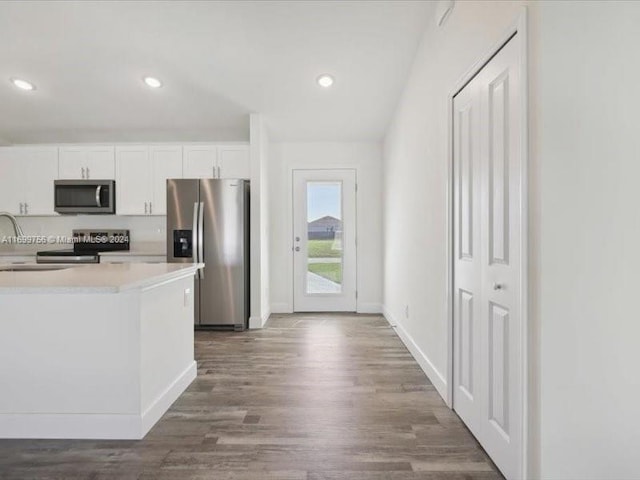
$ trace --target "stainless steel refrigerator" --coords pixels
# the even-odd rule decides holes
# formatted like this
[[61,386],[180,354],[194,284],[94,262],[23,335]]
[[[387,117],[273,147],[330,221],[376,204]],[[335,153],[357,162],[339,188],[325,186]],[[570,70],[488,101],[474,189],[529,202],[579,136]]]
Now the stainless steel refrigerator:
[[167,179],[167,263],[183,263],[202,262],[206,265],[195,277],[195,326],[243,330],[248,327],[249,304],[249,182],[245,180],[209,179]]

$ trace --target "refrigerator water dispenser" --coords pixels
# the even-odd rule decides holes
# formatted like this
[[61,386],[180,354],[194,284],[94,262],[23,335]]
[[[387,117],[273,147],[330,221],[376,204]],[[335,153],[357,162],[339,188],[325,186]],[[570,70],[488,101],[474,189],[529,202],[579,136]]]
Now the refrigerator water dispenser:
[[174,257],[181,258],[191,258],[193,254],[192,236],[193,236],[192,230],[173,230],[173,251]]

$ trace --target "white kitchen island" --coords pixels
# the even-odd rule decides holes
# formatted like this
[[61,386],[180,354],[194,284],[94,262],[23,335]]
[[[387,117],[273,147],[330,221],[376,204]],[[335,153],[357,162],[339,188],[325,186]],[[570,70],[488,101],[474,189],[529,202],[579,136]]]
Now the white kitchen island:
[[141,439],[196,377],[193,324],[193,276],[202,264],[135,264],[97,264],[50,271],[7,271],[12,265],[0,266],[0,438],[56,438]]

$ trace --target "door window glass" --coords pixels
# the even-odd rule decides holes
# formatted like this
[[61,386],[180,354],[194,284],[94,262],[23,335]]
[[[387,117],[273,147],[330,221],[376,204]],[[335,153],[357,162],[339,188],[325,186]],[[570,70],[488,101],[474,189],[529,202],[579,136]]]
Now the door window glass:
[[307,278],[306,292],[310,294],[342,294],[343,258],[342,239],[343,241],[342,186],[342,181],[309,181],[307,185]]

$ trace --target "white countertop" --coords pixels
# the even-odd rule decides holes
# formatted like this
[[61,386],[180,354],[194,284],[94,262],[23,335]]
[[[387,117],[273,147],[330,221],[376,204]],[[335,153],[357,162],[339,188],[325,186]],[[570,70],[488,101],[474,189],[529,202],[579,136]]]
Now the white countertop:
[[33,244],[0,244],[0,257],[7,256],[35,256],[38,251],[51,250],[70,248],[70,245],[44,244],[35,245]]
[[131,244],[130,249],[125,251],[101,252],[99,256],[159,256],[166,257],[166,246],[164,242],[136,242]]
[[134,289],[147,288],[171,280],[194,275],[198,268],[202,268],[205,264],[181,263],[159,263],[155,264],[141,263],[125,263],[121,264],[103,264],[77,265],[59,270],[23,271],[14,272],[2,270],[12,267],[8,265],[0,266],[0,294],[57,293],[117,293]]
[[[73,246],[69,244],[28,244],[24,245],[16,244],[0,244],[0,257],[23,256],[35,256],[38,251],[66,249]],[[125,251],[103,252],[99,254],[102,256],[166,256],[166,247],[165,242],[133,242],[129,250]]]

